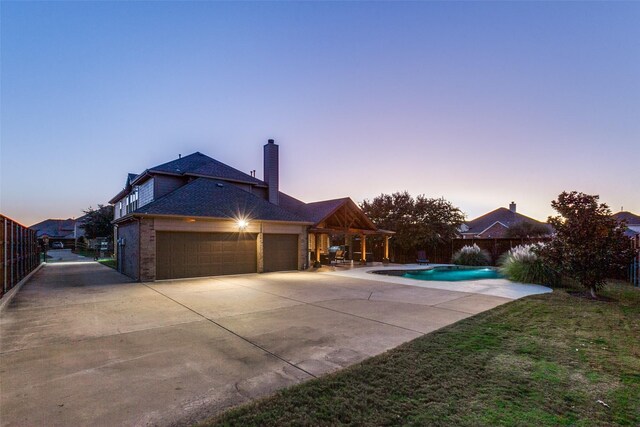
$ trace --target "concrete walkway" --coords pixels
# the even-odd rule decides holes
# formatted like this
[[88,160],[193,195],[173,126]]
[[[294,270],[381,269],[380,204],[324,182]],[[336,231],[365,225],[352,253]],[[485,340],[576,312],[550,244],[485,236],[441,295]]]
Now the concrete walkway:
[[169,281],[146,284],[134,283],[111,269],[96,263],[63,263],[45,265],[23,288],[0,315],[0,425],[5,426],[42,425],[172,425],[196,421],[242,402],[267,395],[281,388],[331,372],[385,351],[411,339],[506,302],[509,298],[400,284],[343,275],[294,272]]

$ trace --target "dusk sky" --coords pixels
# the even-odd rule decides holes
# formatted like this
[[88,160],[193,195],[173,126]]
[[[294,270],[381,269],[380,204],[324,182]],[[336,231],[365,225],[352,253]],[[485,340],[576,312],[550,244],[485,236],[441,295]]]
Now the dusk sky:
[[77,217],[90,205],[104,204],[124,186],[126,175],[197,151],[262,178],[262,146],[271,137],[280,145],[280,184],[283,191],[306,202],[348,196],[357,201],[400,190],[449,199],[471,218],[515,200],[521,213],[543,220],[551,213],[550,203],[563,189],[598,194],[615,212],[622,208],[640,214],[640,2],[474,2],[224,3],[202,2],[1,2],[1,212],[28,226],[47,218]]

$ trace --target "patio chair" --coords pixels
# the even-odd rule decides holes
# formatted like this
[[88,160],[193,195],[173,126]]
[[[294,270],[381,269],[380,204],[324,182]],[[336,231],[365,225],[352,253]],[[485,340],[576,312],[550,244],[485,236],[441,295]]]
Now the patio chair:
[[335,253],[335,259],[337,265],[338,261],[339,261],[342,263],[346,262],[345,261],[345,251],[343,250],[337,250]]
[[421,250],[417,252],[417,257],[416,262],[421,265],[424,264],[429,264],[429,261],[426,256],[426,252],[423,250]]

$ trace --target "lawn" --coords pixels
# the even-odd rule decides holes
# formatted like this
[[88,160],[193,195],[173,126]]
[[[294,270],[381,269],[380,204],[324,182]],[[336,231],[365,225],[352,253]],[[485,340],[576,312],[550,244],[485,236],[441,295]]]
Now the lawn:
[[114,269],[117,269],[117,263],[116,259],[112,258],[101,258],[97,260],[101,264]]
[[624,283],[612,283],[602,294],[615,300],[610,302],[586,300],[569,294],[570,289],[558,289],[552,294],[527,297],[454,324],[334,374],[280,391],[275,396],[235,408],[201,425],[295,425],[342,424],[371,425],[599,425],[640,425],[640,290]]

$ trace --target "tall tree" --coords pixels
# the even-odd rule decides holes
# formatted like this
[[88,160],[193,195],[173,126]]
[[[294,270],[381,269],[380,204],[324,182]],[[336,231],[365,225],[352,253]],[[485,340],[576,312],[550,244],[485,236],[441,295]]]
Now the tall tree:
[[551,217],[547,220],[555,229],[556,234],[553,239],[543,250],[543,256],[560,272],[576,280],[589,290],[591,296],[595,299],[597,291],[603,287],[609,274],[617,269],[626,268],[633,254],[629,239],[624,236],[625,225],[617,222],[607,205],[599,202],[599,196],[572,191],[562,193],[550,204],[559,215]]
[[90,239],[93,239],[99,237],[113,237],[113,227],[111,223],[113,219],[114,213],[113,206],[109,205],[104,205],[98,204],[97,209],[93,209],[91,206],[83,212],[86,214],[83,219],[83,227],[85,231],[85,236]]
[[441,241],[451,238],[457,235],[459,227],[465,219],[464,214],[445,199],[441,198],[433,199],[420,194],[414,199],[407,191],[390,194],[382,194],[371,201],[365,199],[361,205],[362,210],[379,228],[391,230],[397,232],[391,242],[392,247],[405,253]]

